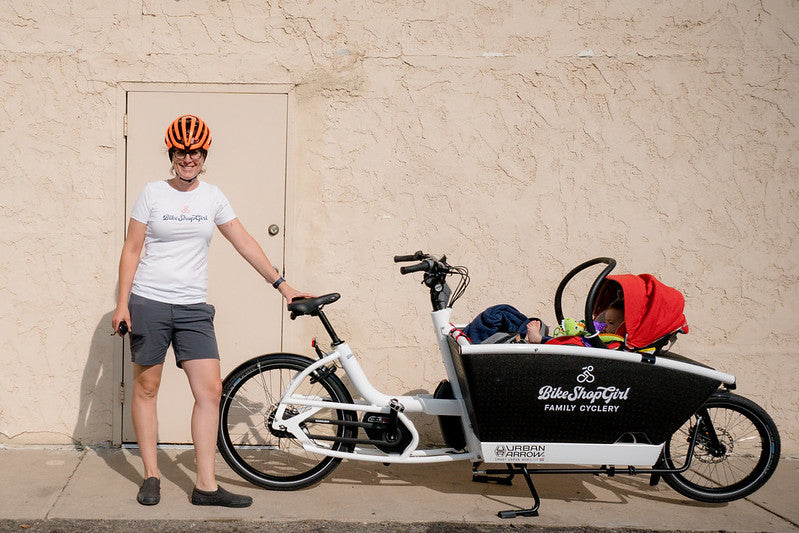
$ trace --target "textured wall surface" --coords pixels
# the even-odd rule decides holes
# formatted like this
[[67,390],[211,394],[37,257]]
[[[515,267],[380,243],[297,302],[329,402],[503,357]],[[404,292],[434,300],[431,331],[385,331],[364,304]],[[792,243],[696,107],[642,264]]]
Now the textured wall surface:
[[[401,392],[431,390],[444,377],[429,325],[427,296],[418,281],[400,276],[391,256],[422,249],[471,268],[472,285],[455,310],[454,319],[465,323],[489,304],[506,303],[553,322],[552,297],[560,279],[572,266],[597,255],[616,257],[619,272],[650,272],[684,292],[691,334],[680,339],[678,351],[739,377],[739,391],[766,407],[781,429],[785,454],[799,454],[796,324],[799,320],[799,211],[799,5],[794,1],[664,1],[638,8],[622,1],[558,3],[518,0],[491,2],[449,0],[400,2],[346,1],[40,1],[10,0],[0,4],[0,359],[0,443],[99,443],[112,440],[112,406],[116,393],[109,326],[125,212],[118,166],[125,153],[120,131],[120,82],[276,84],[292,85],[293,114],[287,264],[295,286],[319,293],[337,291],[344,295],[331,314],[344,339],[366,354],[363,363],[379,389]],[[285,348],[304,351],[314,322],[285,324]],[[430,440],[436,440],[436,426],[423,426]]]

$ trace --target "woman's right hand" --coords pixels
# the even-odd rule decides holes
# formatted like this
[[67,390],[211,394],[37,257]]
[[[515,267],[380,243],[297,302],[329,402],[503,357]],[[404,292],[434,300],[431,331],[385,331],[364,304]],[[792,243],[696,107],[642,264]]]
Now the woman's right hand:
[[112,326],[114,331],[121,336],[123,336],[119,329],[119,325],[124,322],[128,326],[128,332],[131,328],[131,323],[129,310],[127,306],[122,306],[116,308],[112,317]]

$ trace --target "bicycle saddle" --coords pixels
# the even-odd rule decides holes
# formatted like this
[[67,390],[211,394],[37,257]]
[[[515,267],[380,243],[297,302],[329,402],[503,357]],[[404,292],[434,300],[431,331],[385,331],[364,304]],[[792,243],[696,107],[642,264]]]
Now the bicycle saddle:
[[340,293],[332,293],[313,298],[296,298],[288,305],[288,309],[291,313],[292,320],[298,316],[310,315],[311,316],[316,316],[324,305],[332,303],[338,300],[340,297]]

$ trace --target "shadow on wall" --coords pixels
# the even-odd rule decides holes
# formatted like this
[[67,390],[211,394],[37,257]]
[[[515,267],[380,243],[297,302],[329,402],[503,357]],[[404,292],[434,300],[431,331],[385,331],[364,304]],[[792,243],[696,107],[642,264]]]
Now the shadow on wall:
[[122,342],[119,338],[110,336],[112,312],[102,316],[94,330],[86,363],[81,381],[78,419],[72,434],[72,441],[79,446],[110,446],[113,438],[114,401],[119,401],[118,394],[119,387],[114,385],[114,355],[119,352],[113,343]]
[[[107,312],[98,322],[93,333],[88,356],[81,381],[78,419],[72,437],[74,443],[79,447],[88,446],[111,447],[113,440],[113,431],[115,411],[113,403],[119,401],[120,387],[114,378],[114,358],[123,353],[115,343],[125,342],[117,336],[111,336],[111,319],[114,312]],[[103,453],[99,454],[110,467],[136,486],[140,484],[143,478],[135,466],[126,460],[122,450],[116,450],[120,453]]]
[[[80,388],[80,400],[78,418],[72,436],[73,443],[77,446],[108,448],[112,446],[113,438],[114,416],[120,416],[115,410],[115,402],[120,402],[121,389],[114,376],[115,364],[115,357],[129,357],[129,347],[121,351],[116,343],[129,342],[117,336],[112,336],[111,320],[113,313],[109,312],[102,316],[94,330]],[[118,473],[131,483],[133,487],[138,487],[143,480],[138,450],[131,450],[130,454],[120,449],[104,450],[98,454],[112,470]],[[194,472],[193,451],[178,460],[159,450],[159,465],[163,476],[171,480],[189,493],[194,485],[193,476]]]

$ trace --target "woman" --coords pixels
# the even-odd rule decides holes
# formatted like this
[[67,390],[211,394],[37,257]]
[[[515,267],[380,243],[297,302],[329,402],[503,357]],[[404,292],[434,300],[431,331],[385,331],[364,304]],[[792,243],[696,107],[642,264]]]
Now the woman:
[[218,350],[213,326],[214,308],[206,303],[208,247],[215,225],[250,264],[290,302],[293,298],[307,296],[290,287],[277,272],[257,242],[244,228],[219,188],[199,180],[211,141],[210,129],[195,115],[185,115],[176,119],[168,128],[165,140],[172,167],[173,178],[147,185],[134,206],[120,260],[118,298],[112,321],[113,330],[119,332],[122,322],[129,327],[134,376],[132,403],[132,419],[146,475],[136,499],[143,505],[154,505],[160,501],[160,477],[157,462],[157,399],[167,347],[172,343],[178,365],[186,373],[194,399],[191,428],[196,458],[196,480],[191,499],[193,504],[245,507],[252,503],[251,497],[232,494],[219,487],[215,480],[215,458],[219,403],[222,389]]

